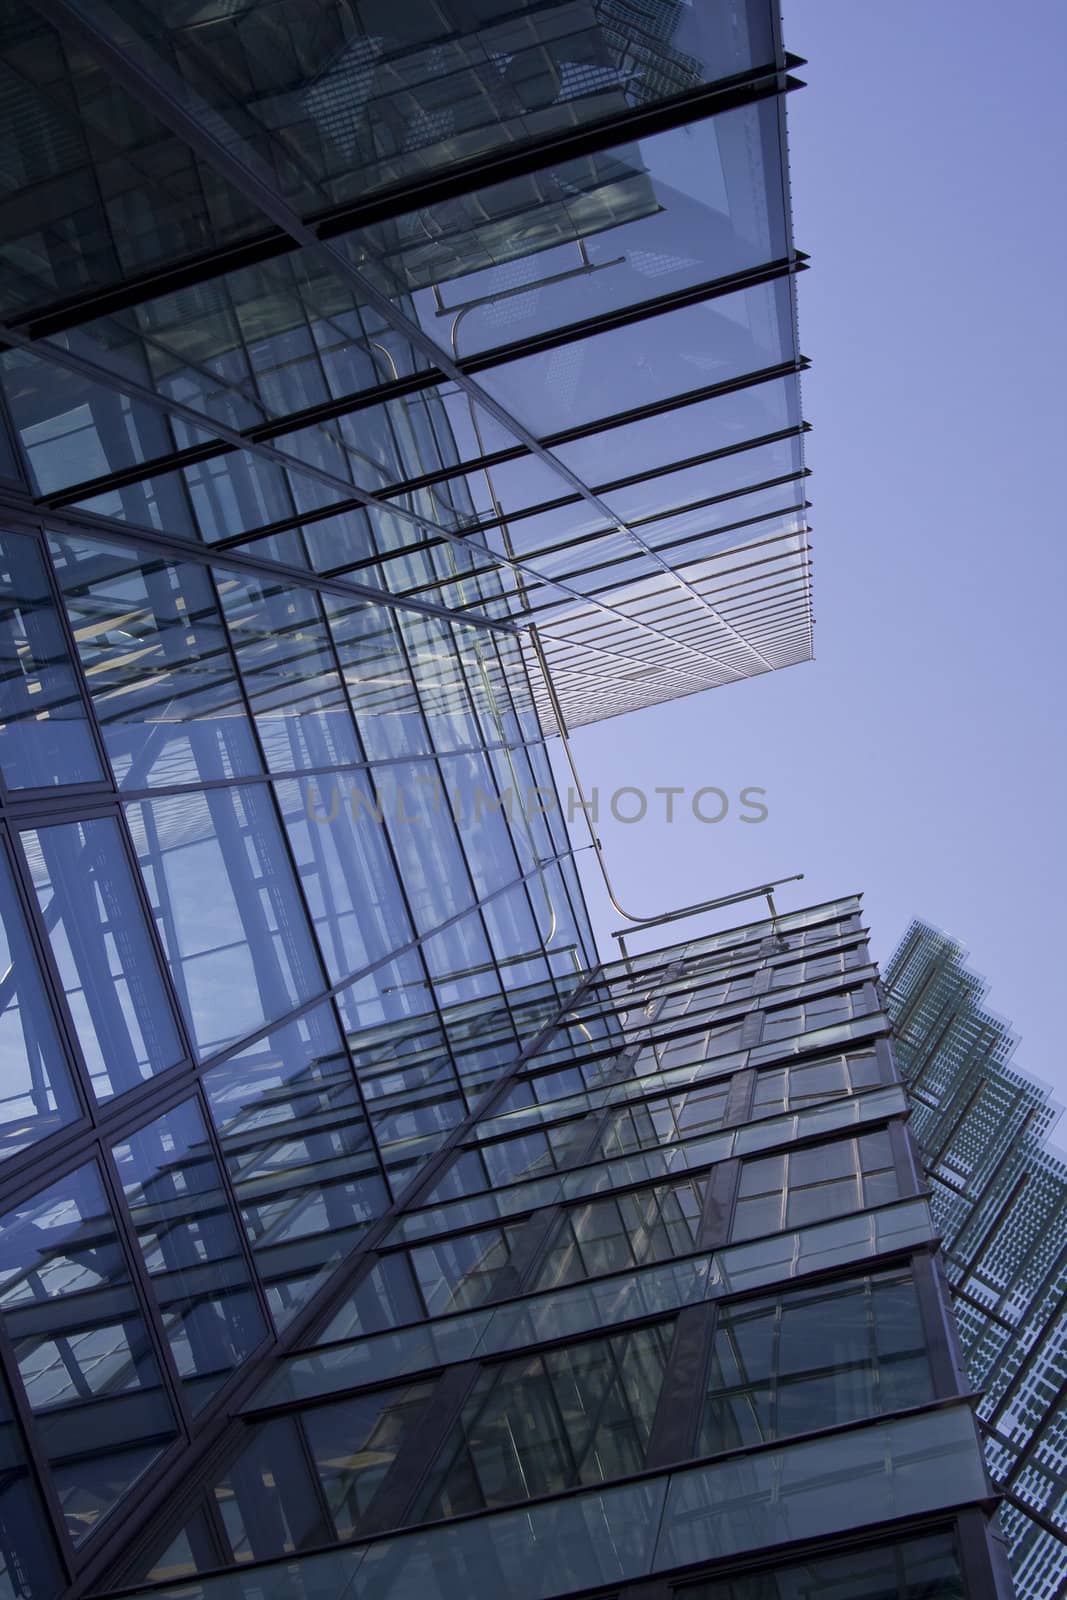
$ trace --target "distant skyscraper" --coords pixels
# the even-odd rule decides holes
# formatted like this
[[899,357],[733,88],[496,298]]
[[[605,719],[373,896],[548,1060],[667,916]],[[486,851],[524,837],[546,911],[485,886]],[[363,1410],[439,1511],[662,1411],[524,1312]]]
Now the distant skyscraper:
[[601,966],[546,751],[545,734],[808,659],[811,637],[803,439],[783,118],[792,65],[768,0],[569,0],[495,7],[477,0],[0,0],[5,205],[0,228],[0,888],[0,1403],[6,1404],[0,1503],[0,1600],[72,1600],[121,1588],[215,1600],[667,1599],[988,1600],[1010,1593],[990,1530],[991,1498],[856,900],[792,912]]
[[910,926],[887,969],[888,1009],[896,1030],[896,1052],[913,1106],[912,1123],[932,1182],[931,1201],[943,1248],[965,1354],[974,1386],[984,1392],[979,1407],[993,1483],[1006,1500],[1001,1512],[1018,1593],[1025,1600],[1055,1600],[1067,1582],[1067,1161],[1045,1144],[1058,1114],[1047,1089],[1011,1064],[1015,1041],[1007,1026],[985,1009],[986,983],[966,967],[967,950],[942,932],[918,920]]

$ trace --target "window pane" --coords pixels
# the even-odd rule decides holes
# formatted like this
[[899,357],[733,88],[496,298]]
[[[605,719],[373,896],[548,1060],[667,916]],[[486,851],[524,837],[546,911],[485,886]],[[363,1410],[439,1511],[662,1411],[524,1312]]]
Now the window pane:
[[184,1054],[116,818],[109,817],[24,831],[22,838],[43,918],[96,1095],[100,1100],[123,1092],[180,1061]]
[[[625,29],[587,6],[551,6],[532,13],[512,6],[414,7],[374,13],[373,49],[352,26],[345,6],[325,3],[315,10],[316,27],[295,39],[289,11],[275,6],[167,15],[165,42],[168,62],[221,128],[236,122],[286,198],[301,212],[364,198],[380,188],[417,180],[462,162],[588,124],[775,61],[768,15],[728,0],[708,4],[665,8],[641,30]],[[135,0],[121,0],[114,30],[153,37],[154,29]],[[454,200],[442,208],[447,215],[464,206]]]
[[347,1053],[342,1047],[330,1008],[323,1005],[206,1072],[205,1087],[237,1199],[276,1324],[282,1327],[389,1203]]
[[15,883],[5,855],[0,851],[0,967],[4,975],[0,991],[0,1082],[3,1086],[0,1102],[0,1159],[18,1151],[79,1115],[68,1066],[15,889]]
[[566,1210],[562,1228],[539,1275],[536,1287],[547,1288],[682,1255],[694,1249],[699,1231],[707,1181],[706,1177],[645,1188]]
[[43,557],[35,539],[3,531],[0,535],[0,768],[7,786],[14,789],[103,781],[104,775],[89,728],[88,719],[46,577]]
[[219,571],[216,575],[225,618],[270,771],[282,772],[303,767],[330,767],[358,762],[361,755],[346,694],[332,650],[318,598],[313,591],[285,581]]
[[412,933],[388,842],[383,811],[387,794],[375,789],[373,776],[366,771],[278,781],[275,788],[299,877],[331,979],[338,982],[412,939]]
[[37,1419],[41,1449],[47,1458],[73,1541],[80,1544],[176,1436],[175,1422],[126,1263],[115,1224],[96,1168],[88,1164],[0,1218],[0,1307],[29,1403]]
[[114,1157],[177,1367],[193,1410],[199,1410],[266,1336],[266,1324],[253,1291],[228,1197],[196,1103],[189,1101],[162,1116],[113,1149]]
[[517,1277],[509,1262],[522,1232],[522,1223],[511,1227],[490,1229],[448,1239],[410,1252],[409,1259],[430,1317],[473,1307],[517,1292]]
[[178,993],[200,1054],[204,1056],[269,1021],[323,989],[324,982],[268,792],[258,785],[142,801],[127,808],[133,838]]
[[484,1370],[444,1448],[410,1520],[423,1522],[489,1508],[629,1475],[642,1469],[672,1338],[671,1322],[612,1337],[589,1341],[538,1356],[524,1357]]
[[428,753],[432,748],[393,609],[360,601],[350,601],[326,593],[323,602],[363,745],[370,758]]
[[845,1555],[816,1556],[804,1562],[746,1575],[686,1586],[673,1591],[677,1600],[795,1600],[800,1595],[806,1600],[880,1600],[964,1600],[964,1588],[952,1533],[940,1533],[895,1544],[852,1551]]
[[240,695],[226,634],[207,569],[195,563],[172,560],[125,546],[53,535],[51,545],[70,620],[117,781],[126,790],[255,773],[262,770],[253,735]]
[[31,11],[4,40],[2,71],[11,220],[1,258],[5,291],[17,307],[43,304],[135,274],[159,262],[207,249],[260,227],[259,213],[109,74]]
[[718,1318],[709,1376],[709,1390],[699,1434],[699,1452],[706,1454],[767,1441],[925,1403],[934,1395],[916,1289],[909,1273],[897,1271],[723,1307]]
[[790,282],[781,280],[661,315],[650,320],[593,335],[553,351],[526,356],[486,371],[478,381],[525,425],[539,435],[569,428],[710,383],[724,381],[789,360],[794,355],[790,313]]

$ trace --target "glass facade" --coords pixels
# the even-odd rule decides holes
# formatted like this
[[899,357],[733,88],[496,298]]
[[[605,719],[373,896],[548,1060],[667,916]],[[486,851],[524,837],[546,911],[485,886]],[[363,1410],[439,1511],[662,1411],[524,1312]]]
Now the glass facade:
[[1015,1040],[1007,1024],[986,1009],[986,983],[968,966],[966,949],[930,924],[915,921],[902,939],[887,969],[888,1007],[897,1033],[897,1055],[912,1107],[912,1120],[931,1185],[932,1208],[944,1241],[943,1256],[967,1366],[975,1389],[990,1475],[1004,1502],[1001,1513],[1017,1592],[1022,1600],[1054,1600],[1067,1578],[1067,1323],[1067,1160],[1045,1142],[1061,1111],[1045,1087],[1014,1064]]
[[0,0],[0,78],[8,202],[0,228],[0,1409],[0,1600],[76,1600],[117,1591],[215,1600],[424,1600],[844,1594],[1006,1600],[985,1475],[877,984],[855,898],[743,923],[615,962],[598,955],[545,739],[557,731],[800,662],[812,655],[802,417],[784,117],[794,67],[769,0],[437,0],[433,2]]

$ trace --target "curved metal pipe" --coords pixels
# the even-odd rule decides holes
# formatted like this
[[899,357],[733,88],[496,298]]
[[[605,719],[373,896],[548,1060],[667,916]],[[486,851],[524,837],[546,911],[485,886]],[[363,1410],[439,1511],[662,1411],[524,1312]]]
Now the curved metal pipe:
[[647,916],[628,912],[619,902],[610,878],[602,845],[593,825],[581,780],[572,751],[564,713],[548,665],[536,625],[530,623],[528,630],[578,797],[583,811],[591,843],[611,906],[626,921],[639,927],[680,920],[699,913],[760,897],[766,897],[773,922],[778,918],[771,892],[781,884],[803,879],[803,873],[689,906]]

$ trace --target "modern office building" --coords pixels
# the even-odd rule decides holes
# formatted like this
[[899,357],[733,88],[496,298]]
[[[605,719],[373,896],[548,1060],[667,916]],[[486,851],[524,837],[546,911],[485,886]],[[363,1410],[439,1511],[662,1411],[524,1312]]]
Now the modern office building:
[[856,900],[789,913],[602,967],[546,753],[545,734],[806,660],[811,638],[803,437],[783,116],[793,65],[768,0],[390,0],[0,0],[5,206],[0,226],[2,1138],[0,1170],[0,1402],[6,1406],[0,1505],[0,1595],[36,1600],[116,1591],[330,1600],[471,1595],[951,1600],[1008,1595],[982,1458]]
[[967,967],[967,950],[938,929],[916,920],[909,928],[887,968],[888,1010],[896,1030],[896,1054],[913,1108],[911,1120],[931,1183],[931,1198],[971,1380],[982,1395],[979,1409],[990,1472],[1003,1502],[1001,1517],[1018,1594],[1024,1600],[1056,1600],[1067,1583],[1067,1162],[1046,1141],[1059,1113],[1046,1088],[1012,1064],[1015,1041],[1007,1025],[986,1008],[987,984]]

